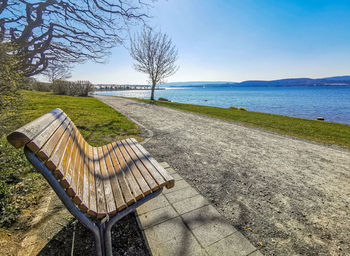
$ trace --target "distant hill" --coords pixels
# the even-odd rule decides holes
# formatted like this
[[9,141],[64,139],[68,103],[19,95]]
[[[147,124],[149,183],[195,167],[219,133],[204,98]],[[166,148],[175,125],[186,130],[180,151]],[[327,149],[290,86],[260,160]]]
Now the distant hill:
[[338,77],[332,77],[316,79],[306,78],[298,78],[284,79],[268,81],[245,81],[237,84],[239,85],[250,86],[333,86],[350,85],[350,76],[340,76]]
[[163,84],[160,86],[173,87],[181,87],[183,86],[198,87],[196,86],[201,87],[207,85],[216,85],[218,86],[238,84],[234,82],[212,81],[192,81],[190,82],[175,82]]
[[217,86],[269,86],[277,87],[284,86],[350,86],[350,76],[337,76],[335,77],[330,77],[317,79],[305,78],[295,78],[275,80],[268,81],[256,80],[252,80],[240,82],[209,82],[205,81],[191,82],[186,82],[168,83],[161,86],[169,87],[187,87],[185,86],[194,87],[201,87],[206,86],[210,87]]

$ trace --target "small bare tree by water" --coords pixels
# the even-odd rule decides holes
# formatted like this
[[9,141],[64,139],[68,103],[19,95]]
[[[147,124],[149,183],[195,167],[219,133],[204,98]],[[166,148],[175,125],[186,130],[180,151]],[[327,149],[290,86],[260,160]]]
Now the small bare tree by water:
[[154,100],[154,92],[156,85],[162,82],[166,78],[174,74],[178,70],[178,66],[175,65],[178,55],[178,51],[167,34],[159,32],[155,32],[151,29],[144,29],[143,32],[134,37],[131,41],[130,53],[132,57],[136,62],[134,66],[136,70],[145,73],[149,75],[150,80],[152,84],[151,91],[151,100]]

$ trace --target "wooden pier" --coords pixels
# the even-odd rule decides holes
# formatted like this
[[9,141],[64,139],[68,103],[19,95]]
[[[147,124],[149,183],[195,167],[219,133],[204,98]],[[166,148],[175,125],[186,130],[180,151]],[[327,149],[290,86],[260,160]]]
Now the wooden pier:
[[[150,90],[152,86],[148,85],[126,85],[108,84],[96,84],[98,85],[94,85],[95,92],[96,91],[107,91],[124,90]],[[165,89],[157,87],[154,89],[158,90]]]

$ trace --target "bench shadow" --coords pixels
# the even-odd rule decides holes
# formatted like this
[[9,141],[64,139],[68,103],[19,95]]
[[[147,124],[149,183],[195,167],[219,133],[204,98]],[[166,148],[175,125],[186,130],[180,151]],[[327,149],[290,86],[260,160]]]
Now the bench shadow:
[[[74,219],[54,236],[38,254],[41,256],[60,256],[71,255],[71,254],[73,248],[73,255],[77,255],[92,256],[96,254],[94,237],[91,231],[86,228],[79,222]],[[131,213],[126,216],[115,224],[112,229],[112,235],[113,255],[125,255],[148,256],[150,255],[145,241],[136,219],[135,213]]]
[[[102,154],[99,153],[97,157],[93,152],[92,157],[88,154],[82,146],[78,143],[75,144],[79,153],[83,156],[83,165],[87,167],[86,171],[92,174],[95,178],[102,181],[111,179],[116,177],[120,177],[121,173],[125,174],[128,172],[132,172],[132,168],[136,169],[142,173],[137,166],[140,165],[147,169],[144,164],[145,161],[149,161],[149,159],[153,157],[147,152],[143,152],[139,151],[136,153],[133,149],[129,148],[130,142],[126,143],[124,139],[124,144],[120,141],[116,141],[112,143],[106,144],[105,146],[93,147],[92,148],[97,150],[97,151],[101,150]],[[107,176],[106,174],[102,175],[101,170],[101,160],[102,160],[104,167],[108,171]],[[133,154],[135,154],[137,158],[132,158],[130,155],[129,150],[132,150]],[[107,165],[106,161],[110,161],[110,169]],[[117,165],[112,161],[112,158],[116,159]],[[89,167],[89,163],[92,163],[93,168],[92,169]],[[72,136],[76,136],[72,133],[68,133]],[[96,166],[99,171],[96,173]],[[117,155],[121,156],[120,159]],[[84,136],[82,140],[85,140]]]
[[[171,242],[171,240],[177,241],[175,246],[171,249],[177,249],[174,251],[171,250],[171,256],[187,256],[195,254],[202,255],[195,249],[193,244],[196,239],[203,240],[203,237],[200,238],[199,237],[195,238],[193,236],[193,232],[188,229],[205,229],[209,232],[217,232],[215,226],[221,225],[224,226],[232,226],[235,231],[231,234],[223,235],[220,239],[231,236],[233,233],[240,232],[240,230],[236,229],[231,223],[222,216],[211,216],[211,217],[199,214],[197,216],[189,217],[187,216],[185,221],[181,216],[181,220],[186,224],[181,228],[180,235],[171,234],[169,231],[169,236],[171,239],[166,238],[161,242],[165,245]],[[173,217],[168,214],[165,214],[160,217],[153,219],[152,223],[150,223],[146,229],[154,227],[168,221],[172,221],[177,217]],[[238,251],[234,252],[230,251],[228,255],[241,255],[242,252]],[[214,241],[211,244],[204,246],[200,244],[201,248],[204,249],[218,241]],[[247,254],[260,250],[254,246],[255,250],[251,249],[253,250]],[[204,237],[205,232],[201,232]],[[201,208],[193,210],[194,211]],[[204,206],[200,208],[206,207]],[[239,246],[236,247],[239,248]]]

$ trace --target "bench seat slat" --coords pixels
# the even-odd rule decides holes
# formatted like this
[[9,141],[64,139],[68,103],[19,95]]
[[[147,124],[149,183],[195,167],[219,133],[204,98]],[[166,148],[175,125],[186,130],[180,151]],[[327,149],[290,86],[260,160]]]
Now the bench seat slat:
[[92,215],[93,216],[97,216],[97,207],[96,188],[96,183],[94,178],[95,174],[93,152],[93,147],[89,145],[88,146],[88,162],[89,190],[88,214]]
[[106,164],[104,152],[102,147],[98,147],[97,149],[100,166],[102,183],[103,183],[104,193],[106,204],[106,210],[108,213],[115,214],[117,210],[116,201],[114,197],[111,183],[112,181],[109,177]]
[[114,153],[115,153],[120,164],[121,169],[125,176],[132,193],[136,200],[138,200],[144,197],[144,196],[139,186],[131,172],[131,171],[125,161],[116,142],[111,145],[113,145]]
[[122,192],[120,188],[119,182],[113,168],[112,163],[110,159],[109,153],[106,145],[102,146],[104,147],[100,147],[101,153],[103,154],[103,158],[105,170],[104,177],[104,181],[109,181],[111,191],[111,195],[113,196],[115,204],[116,210],[116,211],[120,211],[126,207],[127,206],[124,200],[124,198]]
[[61,113],[56,119],[43,130],[39,133],[29,142],[28,142],[26,146],[30,149],[35,153],[36,153],[40,150],[53,134],[57,129],[64,121],[66,119],[66,115],[63,113]]
[[108,149],[106,145],[102,147],[104,156],[104,158],[106,165],[106,169],[108,177],[109,178],[116,204],[117,208],[117,212],[123,209],[127,206],[124,200],[121,188],[120,187],[117,175],[114,171],[114,169],[110,158],[110,154]]
[[43,162],[47,161],[52,154],[59,143],[60,139],[61,140],[64,133],[68,127],[70,122],[70,119],[67,117],[61,124],[58,128],[54,133],[44,145],[36,154]]
[[123,172],[119,162],[118,161],[114,151],[113,150],[112,144],[108,144],[107,146],[109,153],[108,155],[110,160],[111,160],[112,164],[111,168],[113,168],[113,171],[118,179],[121,190],[121,192],[127,205],[130,205],[136,201],[135,197],[133,196],[129,186],[126,180],[125,174]]
[[79,140],[81,139],[76,132],[75,128],[74,131],[74,136],[72,142],[72,148],[71,153],[65,166],[64,165],[62,169],[63,173],[62,172],[63,176],[60,181],[61,185],[65,188],[70,196],[73,196],[71,190],[67,189],[72,185],[73,185],[72,180],[73,170],[75,170],[76,160],[77,162],[78,146]]
[[136,139],[132,138],[133,139],[130,139],[138,148],[144,155],[153,165],[162,176],[167,182],[166,188],[171,188],[174,186],[175,182],[174,180],[160,164],[149,154],[147,150],[143,148],[140,144],[137,143]]
[[89,198],[89,183],[88,156],[87,151],[88,153],[88,144],[85,140],[84,143],[84,152],[82,162],[83,160],[83,172],[82,179],[79,184],[77,195],[81,200],[80,208],[84,211],[82,212],[87,212],[88,210],[89,204],[88,206]]
[[148,171],[140,160],[136,155],[135,153],[127,143],[125,140],[122,140],[121,142],[129,155],[131,160],[136,167],[139,171],[139,172],[147,183],[149,187],[152,191],[155,191],[159,189],[159,187],[157,183],[149,173]]
[[152,177],[158,183],[159,187],[163,187],[165,186],[167,182],[166,181],[163,177],[156,169],[152,164],[144,155],[131,139],[126,139],[126,141],[131,148],[135,153],[137,156],[147,169]]
[[137,168],[134,162],[129,155],[121,141],[120,140],[117,144],[124,158],[136,181],[141,189],[143,194],[146,195],[150,194],[152,192],[150,188]]
[[[82,203],[83,195],[83,187],[84,171],[84,161],[85,143],[86,143],[84,139],[82,137],[82,141],[79,148],[78,160],[79,160],[78,164],[75,168],[74,171],[73,180],[71,186],[72,191],[73,189],[73,194],[75,195],[73,198],[74,203],[76,203],[79,207]],[[76,184],[75,185],[75,186],[72,185]]]
[[[60,180],[64,177],[65,171],[65,169],[69,164],[71,157],[73,147],[74,135],[73,136],[74,131],[72,126],[70,126],[70,128],[67,134],[68,136],[68,140],[65,146],[63,143],[63,149],[62,156],[58,164],[56,169],[54,171],[54,175],[60,179]],[[54,155],[57,156],[57,154]]]
[[[57,144],[54,148],[52,152],[49,157],[45,163],[45,164],[55,175],[55,177],[62,178],[57,175],[58,173],[56,170],[58,167],[64,155],[67,148],[68,143],[70,136],[71,130],[71,126],[70,123],[63,133]],[[48,155],[48,151],[44,154]]]
[[103,180],[100,168],[100,163],[98,153],[98,151],[96,147],[93,148],[94,165],[95,173],[94,172],[94,177],[96,185],[96,194],[97,212],[97,216],[98,218],[102,218],[106,216],[107,209],[106,208],[106,204],[105,197],[104,193]]
[[71,175],[71,179],[70,181],[66,180],[68,181],[70,186],[68,187],[67,192],[70,196],[74,197],[77,193],[79,184],[78,180],[83,166],[82,158],[83,154],[84,143],[85,141],[82,135],[79,132],[78,137],[78,139],[76,145],[76,153],[74,161],[74,165],[71,165],[69,169],[68,169]]

